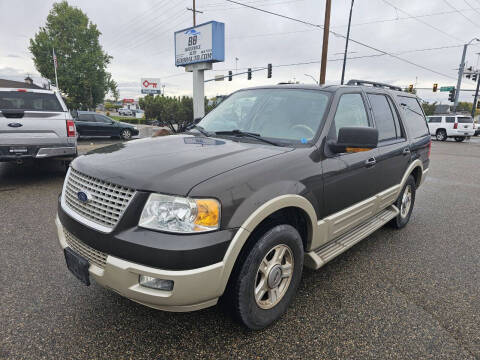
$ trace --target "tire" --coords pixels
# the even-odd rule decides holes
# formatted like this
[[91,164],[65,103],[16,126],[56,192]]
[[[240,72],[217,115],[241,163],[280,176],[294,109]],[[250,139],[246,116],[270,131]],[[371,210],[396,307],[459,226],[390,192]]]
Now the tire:
[[127,129],[122,129],[120,133],[120,137],[124,140],[128,140],[132,138],[132,134],[131,130]]
[[295,295],[302,276],[304,254],[301,236],[295,228],[290,225],[276,225],[258,237],[257,241],[246,251],[242,253],[239,259],[240,263],[233,275],[234,277],[230,284],[230,305],[236,318],[247,327],[254,330],[265,328],[280,318],[288,308]]
[[[400,229],[406,226],[410,219],[413,209],[415,201],[416,189],[416,183],[414,178],[411,174],[407,179],[407,180],[395,204],[400,212],[395,218],[391,220],[390,225],[397,229]],[[410,190],[410,196],[409,205],[403,203],[404,199],[404,194]],[[408,194],[406,197],[408,198]]]
[[458,142],[463,142],[465,139],[465,137],[455,137],[455,141]]
[[447,134],[445,130],[443,129],[439,129],[436,133],[436,139],[439,141],[446,141],[447,139]]

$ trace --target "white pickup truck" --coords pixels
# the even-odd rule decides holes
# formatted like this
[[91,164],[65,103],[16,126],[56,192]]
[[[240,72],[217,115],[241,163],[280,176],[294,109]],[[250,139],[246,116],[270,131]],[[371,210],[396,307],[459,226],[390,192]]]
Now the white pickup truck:
[[69,161],[77,155],[77,140],[75,124],[72,117],[58,92],[50,90],[36,89],[0,88],[0,162],[13,161],[20,164],[27,159],[41,159],[48,158]]
[[447,114],[445,115],[433,115],[427,117],[427,121],[430,135],[435,136],[438,141],[445,141],[449,137],[454,138],[458,142],[462,142],[467,138],[474,135],[475,132],[473,123],[473,119],[469,116],[463,115]]

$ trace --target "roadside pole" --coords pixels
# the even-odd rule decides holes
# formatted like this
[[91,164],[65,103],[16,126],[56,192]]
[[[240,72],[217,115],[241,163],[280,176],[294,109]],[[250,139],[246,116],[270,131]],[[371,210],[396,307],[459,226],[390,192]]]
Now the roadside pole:
[[343,63],[341,79],[341,85],[345,84],[344,83],[344,80],[346,64],[348,47],[348,43],[349,41],[351,24],[352,14],[354,4],[354,0],[351,0],[351,4],[349,18],[347,33],[344,56]]
[[466,52],[468,47],[472,42],[476,41],[480,41],[480,39],[476,38],[475,38],[464,44],[461,61],[458,72],[458,77],[455,95],[454,104],[454,112],[456,112],[460,92],[461,84],[462,79],[464,71],[465,63]]
[[460,90],[461,83],[463,75],[465,64],[466,51],[467,51],[468,44],[464,44],[463,51],[461,61],[458,72],[458,76],[456,89],[459,89],[455,92],[454,105],[454,111],[456,114],[456,108],[457,108]]
[[321,85],[325,84],[326,70],[328,50],[329,31],[330,23],[331,4],[331,0],[326,0],[325,16],[324,23],[323,35],[322,54],[320,74],[320,79],[319,84]]
[[477,75],[477,84],[474,99],[472,107],[472,109],[471,116],[473,120],[475,116],[475,112],[477,107],[477,103],[479,91],[480,81],[480,72],[478,72]]

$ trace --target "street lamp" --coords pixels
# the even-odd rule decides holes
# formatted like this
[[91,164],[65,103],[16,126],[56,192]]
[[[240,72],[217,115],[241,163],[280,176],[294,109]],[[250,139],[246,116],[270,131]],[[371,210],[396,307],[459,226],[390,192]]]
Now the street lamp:
[[315,77],[312,77],[314,76],[307,74],[303,74],[306,76],[312,78],[313,81],[318,85],[319,84]]
[[459,67],[457,84],[454,102],[454,112],[456,112],[456,108],[457,108],[460,90],[462,78],[463,76],[465,64],[465,60],[467,48],[471,43],[475,41],[479,41],[480,43],[480,38],[473,38],[473,39],[468,42],[468,43],[464,44],[461,62]]

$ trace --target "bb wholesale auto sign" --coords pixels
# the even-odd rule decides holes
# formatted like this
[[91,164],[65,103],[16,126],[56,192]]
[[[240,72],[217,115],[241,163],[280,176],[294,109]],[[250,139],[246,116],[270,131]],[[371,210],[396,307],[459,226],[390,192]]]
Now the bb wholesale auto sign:
[[212,21],[197,26],[181,30],[174,33],[175,45],[175,66],[184,66],[197,63],[211,63],[224,61],[225,56],[224,45],[224,41],[225,27],[223,23]]
[[160,86],[160,79],[158,78],[141,78],[141,93],[144,94],[159,94],[161,93]]

